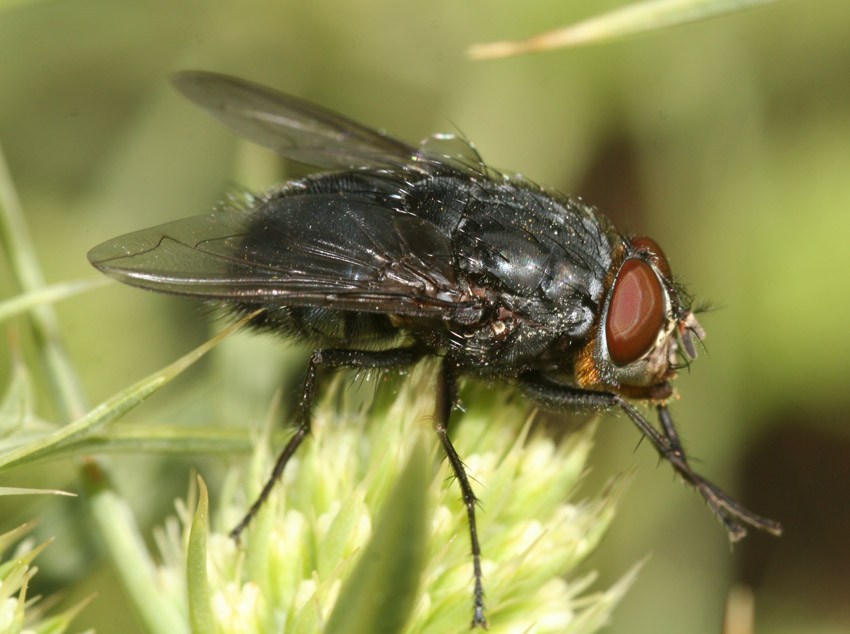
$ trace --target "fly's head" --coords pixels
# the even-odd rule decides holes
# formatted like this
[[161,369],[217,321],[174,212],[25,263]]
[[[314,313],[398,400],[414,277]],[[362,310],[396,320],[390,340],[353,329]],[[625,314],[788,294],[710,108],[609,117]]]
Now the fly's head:
[[649,237],[636,237],[623,244],[605,281],[606,291],[599,320],[593,336],[578,357],[575,370],[577,379],[583,387],[612,390],[629,397],[663,399],[671,394],[669,382],[679,367],[697,356],[694,338],[702,340],[705,334],[690,308],[690,301],[673,281],[668,261],[659,246]]

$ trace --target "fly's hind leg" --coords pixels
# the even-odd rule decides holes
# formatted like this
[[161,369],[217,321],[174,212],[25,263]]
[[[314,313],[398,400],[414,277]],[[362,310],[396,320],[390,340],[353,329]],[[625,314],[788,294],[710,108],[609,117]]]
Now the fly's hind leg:
[[481,551],[478,538],[475,511],[477,499],[472,489],[464,464],[450,441],[448,434],[448,426],[451,412],[457,396],[455,368],[447,360],[440,365],[435,416],[435,430],[460,487],[467,514],[471,541],[471,552],[473,559],[474,591],[474,611],[471,626],[487,629],[487,623],[484,612],[484,595],[481,562]]
[[296,430],[278,457],[272,472],[258,497],[241,521],[230,533],[231,537],[238,542],[241,534],[245,530],[269,496],[274,486],[280,478],[287,463],[311,429],[312,410],[316,395],[317,379],[318,370],[322,367],[336,368],[345,367],[388,369],[413,365],[424,355],[418,348],[408,347],[375,351],[336,349],[320,349],[313,352],[303,381],[301,394],[296,413]]

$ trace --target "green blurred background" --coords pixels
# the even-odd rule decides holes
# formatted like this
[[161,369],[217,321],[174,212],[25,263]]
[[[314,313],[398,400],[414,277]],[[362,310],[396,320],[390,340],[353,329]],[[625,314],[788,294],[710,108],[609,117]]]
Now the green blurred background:
[[[674,414],[699,470],[756,510],[787,525],[783,539],[754,535],[733,548],[698,496],[676,482],[627,421],[611,414],[601,423],[586,495],[614,474],[638,468],[613,528],[587,566],[600,569],[600,584],[607,586],[644,555],[651,554],[636,584],[615,613],[610,633],[719,633],[728,591],[740,583],[754,589],[757,633],[850,632],[850,343],[847,239],[850,222],[850,4],[828,0],[790,2],[611,44],[490,62],[468,62],[463,49],[475,42],[526,36],[618,6],[621,2],[365,1],[337,3],[306,0],[275,2],[71,0],[0,5],[0,137],[49,282],[93,275],[84,255],[90,247],[115,235],[208,210],[233,183],[261,189],[287,173],[277,158],[239,142],[170,89],[166,76],[177,69],[198,68],[230,73],[282,88],[412,142],[434,132],[462,130],[490,164],[582,196],[608,213],[623,229],[655,237],[693,293],[716,308],[701,317],[708,350],[678,382]],[[93,404],[185,353],[215,329],[191,303],[113,285],[58,304],[62,327]],[[242,338],[131,414],[131,420],[172,422],[257,421],[274,386],[300,372],[305,356],[262,339]],[[107,565],[98,561],[79,502],[4,502],[0,531],[38,514],[45,518],[40,533],[59,537],[39,562],[40,591],[66,591],[65,602],[97,589],[101,596],[75,623],[105,632],[138,630]],[[222,459],[163,459],[129,456],[114,460],[119,488],[132,498],[142,524],[157,524],[187,487],[189,467],[200,466],[213,485]],[[69,462],[11,474],[0,479],[2,485],[75,488]],[[54,417],[25,326],[19,327],[25,355],[36,374],[41,415]],[[0,387],[9,381],[11,354],[6,327],[0,339]],[[1,267],[0,297],[15,293],[8,269]]]

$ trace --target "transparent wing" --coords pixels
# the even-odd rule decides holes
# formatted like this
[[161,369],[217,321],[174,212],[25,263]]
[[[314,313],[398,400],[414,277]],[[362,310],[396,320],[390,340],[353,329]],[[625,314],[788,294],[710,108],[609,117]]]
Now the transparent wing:
[[376,204],[366,198],[322,193],[290,195],[269,200],[254,210],[230,210],[180,220],[122,236],[95,247],[87,255],[94,266],[122,282],[155,291],[218,300],[238,300],[247,303],[329,307],[338,309],[425,316],[444,316],[481,308],[480,302],[465,300],[455,278],[451,243],[443,231],[428,221]]
[[420,160],[428,165],[450,168],[468,175],[500,179],[502,175],[486,165],[473,143],[463,136],[454,134],[440,134],[432,135],[421,142],[419,146]]
[[173,85],[189,99],[241,137],[268,148],[292,160],[319,167],[333,169],[348,169],[358,167],[382,167],[406,165],[415,161],[416,148],[321,107],[268,87],[230,76],[202,71],[183,71],[172,76]]

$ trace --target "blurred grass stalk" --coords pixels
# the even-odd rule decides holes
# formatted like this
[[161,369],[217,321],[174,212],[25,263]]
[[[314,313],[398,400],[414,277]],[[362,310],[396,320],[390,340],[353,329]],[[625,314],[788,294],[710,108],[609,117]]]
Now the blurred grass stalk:
[[[80,456],[75,461],[96,523],[113,562],[128,590],[134,598],[143,620],[151,626],[150,632],[174,633],[182,630],[174,628],[177,623],[170,609],[155,592],[152,577],[153,565],[128,506],[111,488],[107,471],[102,462],[94,458]],[[55,406],[61,420],[67,423],[84,415],[89,408],[78,376],[67,354],[58,326],[58,319],[51,305],[39,304],[29,311],[30,322],[46,373],[50,380]],[[26,293],[39,292],[45,283],[25,221],[23,211],[3,154],[0,147],[0,241],[19,290]]]
[[472,59],[481,60],[509,57],[536,52],[603,43],[621,38],[654,32],[664,29],[717,17],[774,2],[779,0],[647,0],[634,3],[565,27],[539,34],[523,40],[504,41],[476,44],[468,48],[467,55]]

